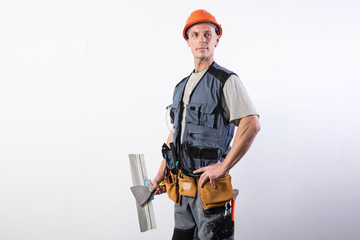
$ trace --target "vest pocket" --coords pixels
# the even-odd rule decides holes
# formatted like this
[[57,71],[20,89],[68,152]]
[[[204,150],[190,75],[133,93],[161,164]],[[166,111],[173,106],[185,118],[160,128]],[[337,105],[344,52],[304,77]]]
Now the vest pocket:
[[212,133],[213,132],[206,132],[194,131],[190,129],[189,129],[187,133],[188,137],[194,141],[201,139],[202,140],[207,140],[207,142],[216,142],[221,141],[220,136],[221,135],[216,132]]
[[216,105],[204,104],[202,104],[200,110],[200,117],[199,115],[200,121],[199,119],[200,124],[210,128],[214,128],[215,122],[215,111]]
[[186,107],[186,115],[185,119],[187,123],[191,123],[196,125],[200,125],[200,109],[201,105],[196,103],[189,103]]
[[167,168],[171,170],[175,170],[176,168],[176,160],[173,152],[171,148],[170,148],[164,143],[162,147],[162,154],[165,160],[166,160],[166,164]]
[[191,124],[200,125],[211,128],[214,128],[215,124],[215,111],[216,105],[206,104],[193,103],[189,103],[186,107],[186,122]]
[[218,160],[219,158],[219,153],[218,149],[214,148],[202,148],[189,146],[188,149],[188,156],[191,158],[195,158],[211,160]]
[[222,151],[220,148],[202,147],[189,145],[188,143],[184,144],[185,158],[182,162],[182,166],[184,167],[186,171],[191,173],[195,170],[200,168],[203,167],[215,164],[221,159],[222,155]]
[[175,127],[176,128],[177,123],[178,125],[179,120],[180,112],[179,114],[180,108],[180,103],[174,103],[166,107],[166,111],[167,111],[166,115],[166,119],[169,130],[170,130],[170,124],[173,129],[172,129],[173,131]]

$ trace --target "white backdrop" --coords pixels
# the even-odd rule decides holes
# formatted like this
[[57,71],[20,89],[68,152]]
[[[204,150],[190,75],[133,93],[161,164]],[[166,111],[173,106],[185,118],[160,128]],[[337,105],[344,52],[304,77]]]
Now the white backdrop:
[[171,101],[172,92],[176,83],[193,70],[192,56],[181,35],[186,18],[195,9],[204,8],[214,14],[223,27],[224,33],[214,58],[218,63],[238,73],[261,115],[262,129],[249,152],[232,171],[234,186],[241,190],[236,207],[236,239],[249,240],[320,240],[354,240],[359,238],[360,211],[359,108],[360,2],[355,0],[334,1],[324,0],[285,1],[187,1],[121,1],[117,0],[71,1],[10,1],[0,0],[0,240],[29,240],[170,239],[173,227],[173,205],[164,194],[153,200],[157,229],[140,234],[135,203],[130,191],[131,177],[127,153],[145,153],[149,176],[154,177],[161,160],[161,146],[168,133],[165,121],[165,108]]

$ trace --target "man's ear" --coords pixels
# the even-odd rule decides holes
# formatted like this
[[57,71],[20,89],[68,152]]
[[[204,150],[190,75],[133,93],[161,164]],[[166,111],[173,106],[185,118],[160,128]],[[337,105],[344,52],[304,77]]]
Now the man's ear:
[[218,35],[217,38],[215,46],[216,48],[218,46],[220,38]]
[[186,40],[187,42],[188,47],[190,47],[189,42],[189,38]]

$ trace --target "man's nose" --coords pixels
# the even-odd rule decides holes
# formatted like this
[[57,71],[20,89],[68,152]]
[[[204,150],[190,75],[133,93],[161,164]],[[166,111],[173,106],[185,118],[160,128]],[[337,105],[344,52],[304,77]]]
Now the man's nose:
[[205,42],[205,38],[206,39],[204,35],[200,35],[199,40],[201,42]]

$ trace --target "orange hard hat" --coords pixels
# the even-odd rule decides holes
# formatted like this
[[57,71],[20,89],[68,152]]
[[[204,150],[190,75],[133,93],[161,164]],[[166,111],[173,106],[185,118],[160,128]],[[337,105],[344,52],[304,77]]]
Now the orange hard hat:
[[191,13],[186,22],[183,32],[183,37],[184,37],[186,41],[188,38],[187,32],[190,27],[198,23],[208,23],[212,24],[215,28],[217,35],[219,35],[221,38],[222,33],[222,29],[221,26],[216,20],[214,16],[205,10],[201,9],[199,10],[197,10]]

